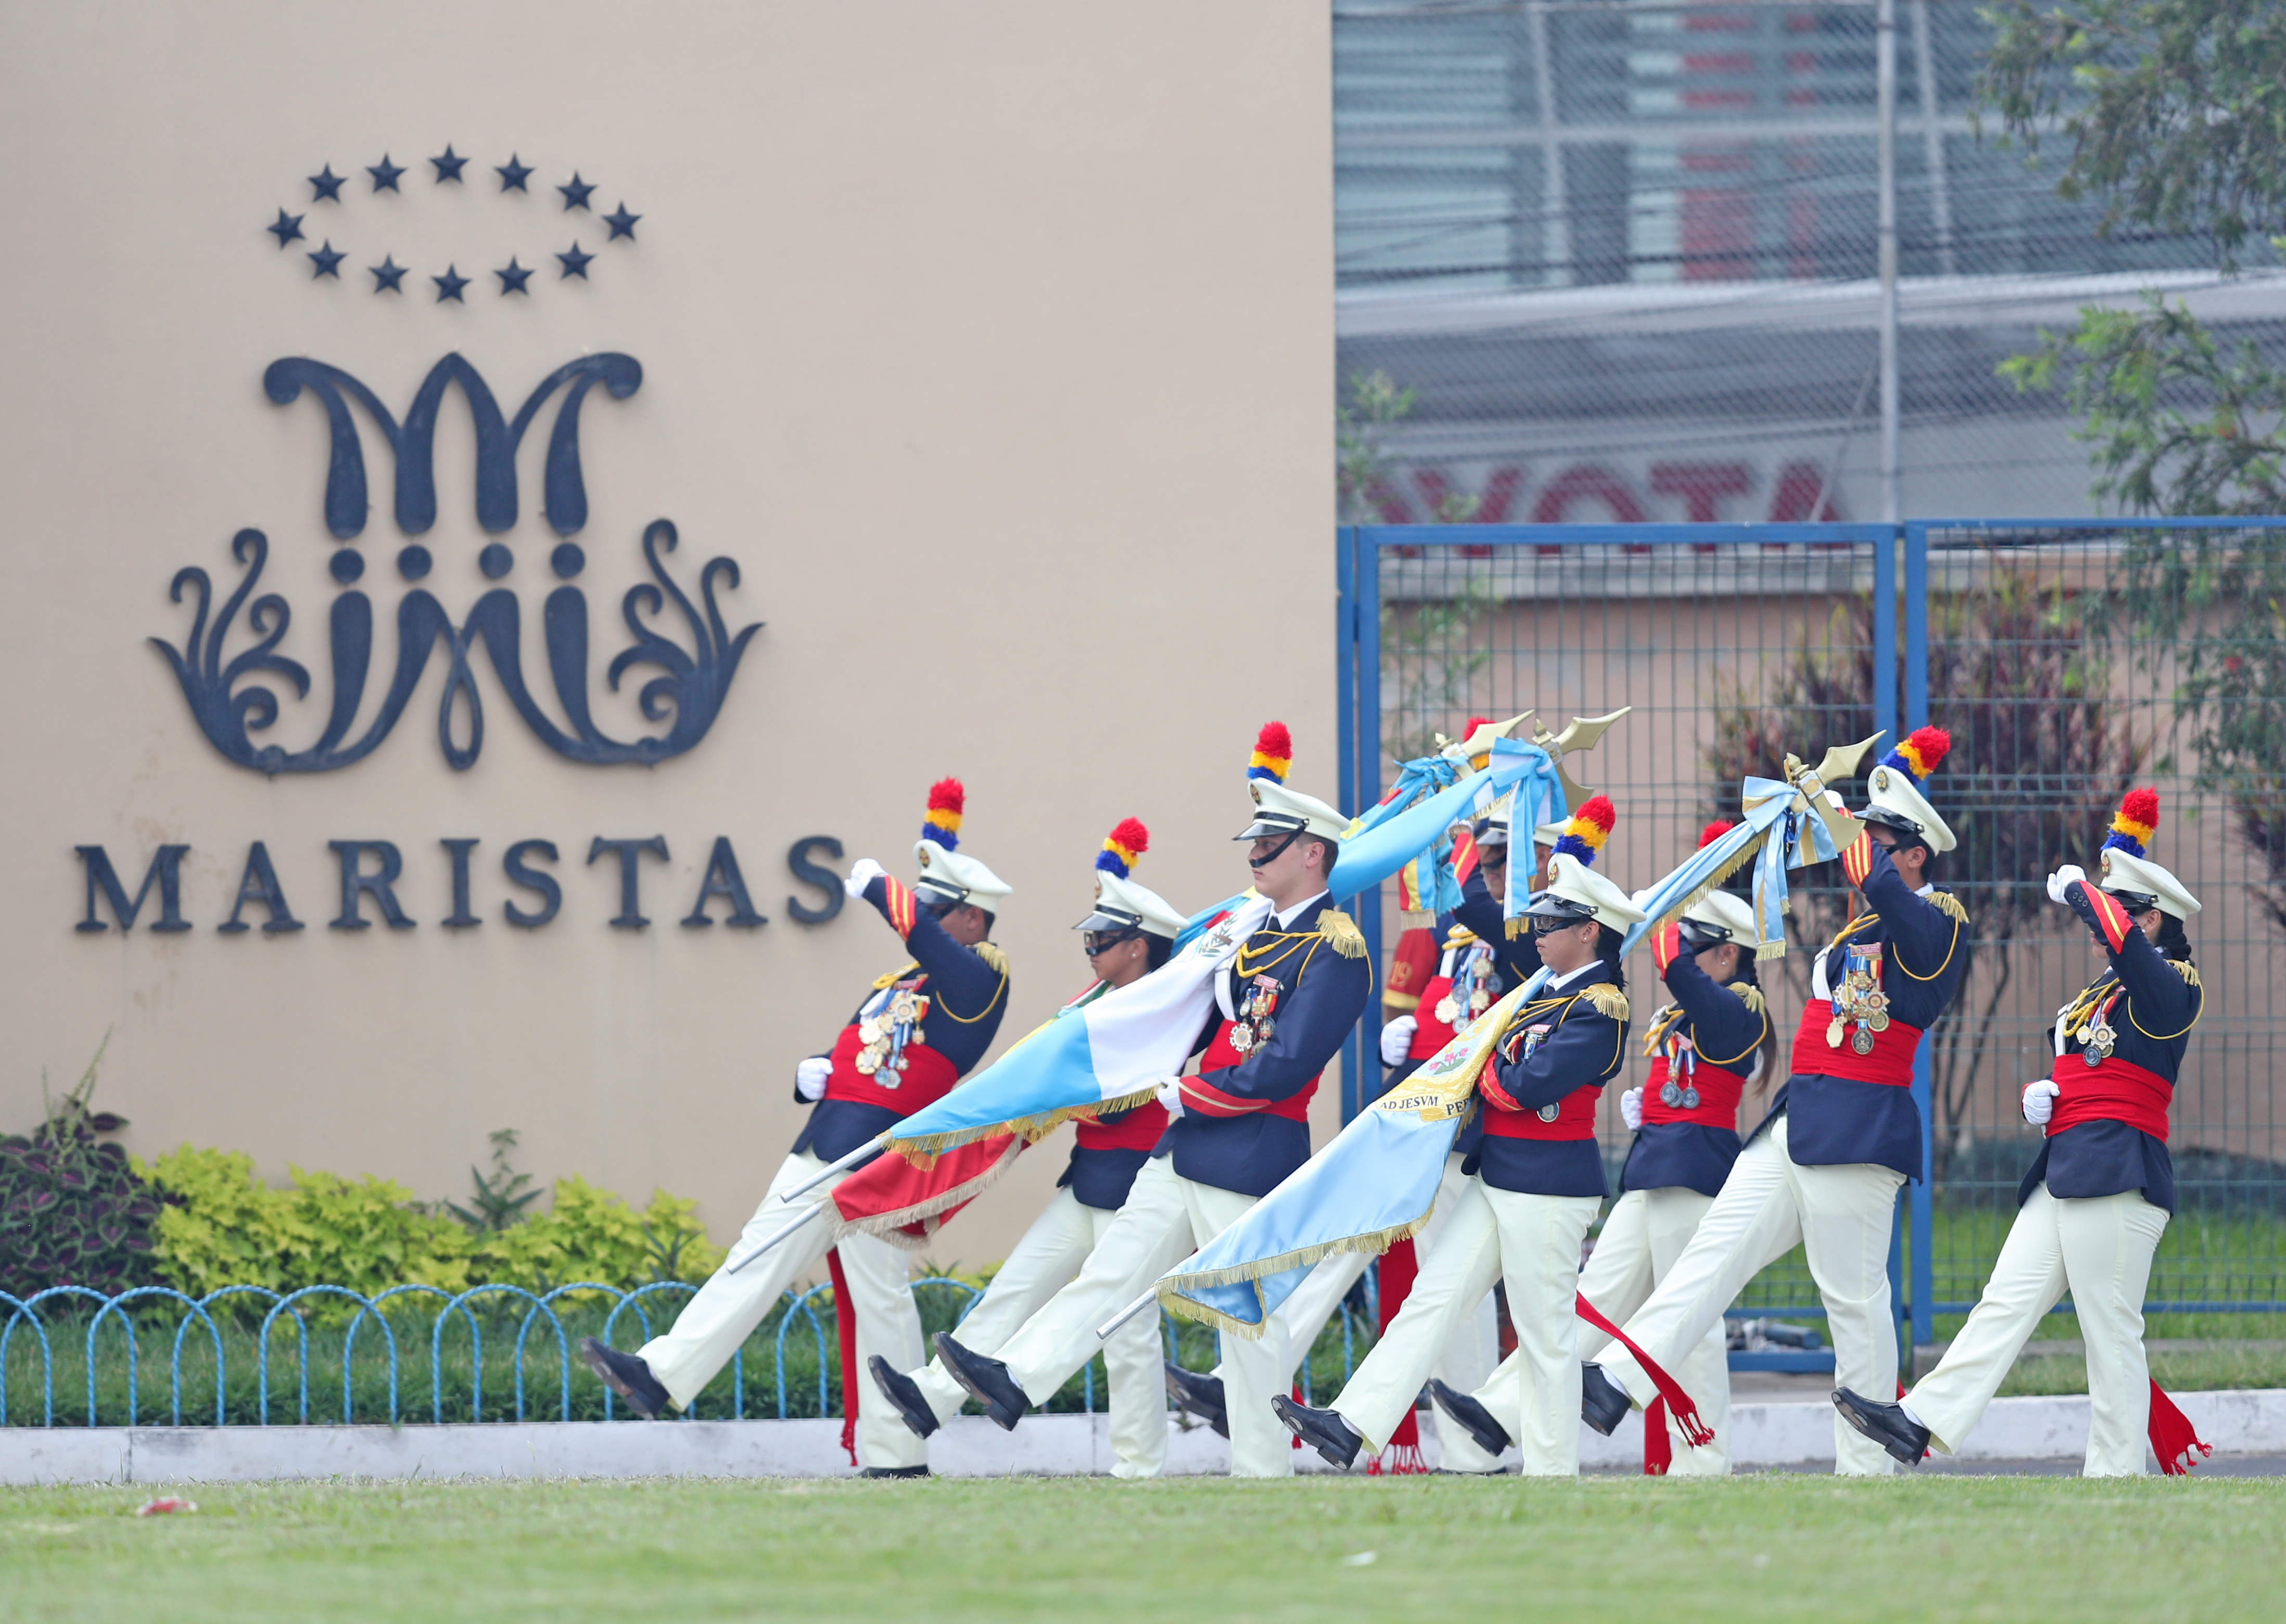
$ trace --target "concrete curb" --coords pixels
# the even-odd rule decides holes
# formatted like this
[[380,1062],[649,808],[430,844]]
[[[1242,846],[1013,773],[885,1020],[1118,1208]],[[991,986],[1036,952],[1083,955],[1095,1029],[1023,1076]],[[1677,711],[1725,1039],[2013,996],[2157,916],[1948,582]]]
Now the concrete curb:
[[[0,1485],[141,1484],[351,1478],[451,1478],[842,1477],[851,1475],[838,1420],[666,1423],[534,1423],[448,1425],[0,1429]],[[1010,1435],[980,1417],[958,1417],[932,1440],[931,1466],[942,1477],[1107,1475],[1114,1463],[1106,1416],[1034,1416]],[[2085,1396],[1996,1399],[1958,1459],[2038,1461],[2075,1458],[2085,1450],[2089,1404]],[[1834,1415],[1825,1399],[1738,1403],[1732,1407],[1734,1468],[1829,1466],[1834,1457]],[[2286,1389],[2175,1394],[2191,1421],[2220,1454],[2286,1454]],[[1205,1427],[1171,1427],[1168,1475],[1226,1472],[1229,1447]],[[1582,1429],[1582,1467],[1623,1470],[1641,1462],[1642,1417],[1633,1414],[1609,1439]],[[1432,1412],[1421,1412],[1423,1454],[1433,1465],[1441,1459]],[[1313,1454],[1297,1453],[1297,1470],[1324,1470]]]

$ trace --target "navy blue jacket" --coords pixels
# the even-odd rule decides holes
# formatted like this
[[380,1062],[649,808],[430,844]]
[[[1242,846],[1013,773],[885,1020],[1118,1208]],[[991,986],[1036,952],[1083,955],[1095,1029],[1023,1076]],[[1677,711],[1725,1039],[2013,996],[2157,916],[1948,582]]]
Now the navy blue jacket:
[[[1799,1166],[1876,1163],[1913,1179],[1920,1177],[1923,1150],[1919,1116],[1909,1088],[1828,1076],[1816,1069],[1825,1048],[1821,1036],[1796,1044],[1791,1076],[1747,1139],[1759,1136],[1781,1113],[1787,1115],[1789,1157]],[[1872,844],[1869,871],[1859,889],[1873,915],[1861,915],[1846,935],[1849,942],[1884,944],[1880,982],[1892,1019],[1928,1033],[1956,996],[1968,958],[1972,933],[1967,920],[1907,886],[1884,847]],[[1839,945],[1820,950],[1830,988],[1840,982],[1846,956]]]
[[1534,939],[1519,920],[1519,932],[1512,938],[1507,934],[1503,899],[1493,897],[1479,869],[1472,871],[1462,885],[1462,901],[1452,916],[1481,941],[1494,945],[1501,992],[1506,992],[1522,985],[1542,966]]
[[[1520,1005],[1487,1068],[1494,1086],[1488,1090],[1480,1077],[1481,1108],[1487,1117],[1509,1106],[1528,1112],[1557,1105],[1583,1090],[1598,1096],[1604,1084],[1618,1074],[1623,1063],[1629,1021],[1599,1008],[1589,989],[1608,986],[1600,966],[1561,991]],[[1490,1187],[1525,1194],[1603,1198],[1609,1194],[1599,1143],[1596,1139],[1551,1140],[1505,1137],[1487,1130],[1477,1145],[1474,1168]],[[1527,1029],[1553,1022],[1554,1029],[1528,1057],[1522,1052]]]
[[[1355,926],[1343,914],[1329,936],[1320,933],[1331,900],[1323,897],[1306,906],[1282,932],[1273,917],[1232,962],[1246,968],[1233,988],[1233,1008],[1242,1007],[1257,975],[1271,975],[1280,985],[1272,1037],[1238,1062],[1182,1079],[1185,1113],[1171,1123],[1152,1155],[1173,1155],[1175,1172],[1193,1181],[1257,1197],[1265,1194],[1309,1158],[1308,1124],[1265,1109],[1299,1095],[1331,1062],[1367,1006],[1374,976]],[[1218,1008],[1210,1014],[1194,1047],[1194,1055],[1205,1052],[1223,1022]]]
[[[1365,1103],[1370,1103],[1409,1076],[1426,1060],[1409,1058],[1395,1066],[1380,1066],[1382,1082]],[[1481,1114],[1472,1114],[1458,1131],[1452,1152],[1464,1155],[1472,1154],[1482,1133]],[[1495,999],[1518,983],[1508,981],[1502,970],[1503,958],[1496,951],[1489,989]],[[1440,942],[1448,938],[1454,923],[1465,924],[1458,913],[1436,915],[1436,934]],[[1486,889],[1473,870],[1470,879],[1476,883],[1480,896]],[[1527,943],[1525,950],[1531,954],[1536,970],[1538,958]]]
[[[2112,969],[2088,989],[2105,997],[2111,989],[2124,988],[2126,997],[2110,1012],[2109,1022],[2117,1035],[2113,1055],[2175,1084],[2194,1025],[2203,1010],[2203,992],[2188,965],[2170,962],[2140,930],[2130,926],[2118,949],[2108,948]],[[2019,1205],[2045,1180],[2052,1195],[2061,1198],[2093,1198],[2139,1189],[2147,1202],[2172,1214],[2177,1207],[2171,1155],[2164,1142],[2122,1121],[2085,1122],[2046,1139],[2020,1186]],[[2076,884],[2067,895],[2101,942],[2105,936],[2093,907]],[[2061,1058],[2077,1061],[2085,1052],[2078,1033],[2068,1031],[2057,1050]]]
[[[905,943],[917,968],[926,974],[931,1009],[921,1028],[926,1045],[950,1061],[961,1076],[974,1068],[992,1043],[1007,1006],[1008,974],[997,948],[989,955],[955,941],[926,908],[918,908]],[[906,1114],[863,1101],[818,1100],[792,1149],[809,1152],[825,1162],[834,1161],[894,1126]],[[863,898],[889,920],[887,879],[877,877],[864,888]],[[864,1005],[876,995],[870,989],[845,1026],[856,1023]]]
[[[1685,950],[1670,963],[1663,979],[1683,1016],[1677,1030],[1692,1043],[1703,1068],[1720,1061],[1723,1069],[1749,1076],[1759,1064],[1768,1067],[1778,1045],[1770,1018],[1759,993],[1742,979],[1717,984]],[[1636,1132],[1620,1177],[1623,1191],[1684,1186],[1711,1197],[1718,1193],[1742,1147],[1735,1126],[1717,1127],[1686,1121],[1647,1124]],[[1654,1031],[1667,1012],[1662,1010],[1651,1022]]]
[[[1104,1210],[1116,1210],[1123,1205],[1138,1172],[1154,1153],[1147,1150],[1081,1147],[1075,1144],[1066,1168],[1057,1182],[1058,1187],[1069,1187],[1081,1204]],[[1127,1113],[1107,1113],[1098,1120],[1113,1123]]]

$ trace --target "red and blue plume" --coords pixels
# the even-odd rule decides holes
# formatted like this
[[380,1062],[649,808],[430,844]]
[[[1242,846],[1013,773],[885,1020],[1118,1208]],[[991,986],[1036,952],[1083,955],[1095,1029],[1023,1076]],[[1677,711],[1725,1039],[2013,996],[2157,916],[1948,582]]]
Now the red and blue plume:
[[1273,721],[1265,724],[1258,734],[1247,773],[1249,779],[1263,779],[1282,784],[1290,767],[1293,753],[1289,729],[1283,722]]
[[1731,821],[1719,819],[1706,824],[1698,841],[1698,849],[1704,849],[1733,830],[1736,825]]
[[959,780],[947,777],[932,785],[929,792],[922,837],[948,851],[957,849],[965,802],[965,788]]
[[1880,765],[1903,771],[1917,785],[1943,761],[1951,748],[1950,736],[1945,730],[1933,727],[1925,727],[1916,730],[1883,758]]
[[1473,737],[1479,729],[1489,724],[1491,719],[1485,717],[1470,717],[1460,737],[1463,743]]
[[2110,826],[2111,832],[2102,844],[2104,849],[2117,848],[2140,859],[2147,855],[2146,844],[2155,832],[2159,822],[2159,804],[2156,788],[2132,789],[2125,794]]
[[1139,820],[1131,817],[1119,823],[1106,839],[1095,860],[1095,868],[1123,879],[1129,878],[1133,865],[1148,849],[1148,830]]
[[1566,823],[1554,847],[1555,854],[1568,854],[1584,864],[1591,866],[1616,823],[1616,811],[1612,802],[1602,793],[1589,798]]

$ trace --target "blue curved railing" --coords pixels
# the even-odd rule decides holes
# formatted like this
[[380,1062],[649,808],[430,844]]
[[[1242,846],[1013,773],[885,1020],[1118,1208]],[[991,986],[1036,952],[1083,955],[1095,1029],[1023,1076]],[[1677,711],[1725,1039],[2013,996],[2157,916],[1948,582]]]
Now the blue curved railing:
[[[110,1297],[84,1287],[58,1286],[22,1298],[0,1291],[0,1424],[56,1426],[57,1331],[67,1329],[85,1357],[86,1424],[140,1424],[141,1352],[145,1337],[168,1336],[169,1420],[185,1425],[185,1344],[207,1347],[213,1360],[213,1425],[228,1425],[230,1354],[224,1325],[253,1328],[256,1425],[271,1425],[274,1382],[283,1382],[293,1425],[311,1422],[311,1320],[340,1328],[341,1423],[402,1423],[402,1342],[425,1328],[430,1364],[430,1420],[440,1424],[465,1401],[468,1416],[485,1421],[485,1327],[491,1323],[496,1348],[513,1320],[511,1401],[495,1405],[495,1418],[522,1421],[531,1412],[572,1420],[575,1380],[592,1380],[572,1355],[575,1339],[557,1309],[568,1297],[603,1315],[600,1338],[609,1345],[639,1345],[652,1335],[654,1308],[698,1290],[684,1281],[659,1281],[627,1289],[579,1281],[539,1293],[504,1283],[483,1283],[456,1293],[425,1284],[398,1284],[369,1296],[340,1284],[312,1284],[287,1293],[248,1284],[225,1286],[198,1297],[164,1287],[138,1287]],[[781,1297],[773,1338],[775,1415],[790,1415],[788,1335],[801,1319],[809,1333],[794,1344],[814,1354],[819,1417],[839,1412],[839,1338],[829,1332],[832,1287],[822,1283]],[[125,1343],[123,1413],[103,1415],[98,1352],[120,1338]],[[37,1422],[11,1391],[12,1352],[22,1364],[20,1331],[35,1353],[38,1385]],[[961,1293],[951,1323],[959,1325],[983,1294],[978,1286],[949,1276],[924,1276],[910,1282],[916,1294]],[[540,1370],[553,1369],[558,1385],[555,1401],[535,1407],[525,1368],[537,1331]],[[744,1348],[731,1359],[729,1417],[748,1416]],[[446,1384],[447,1329],[456,1348],[465,1328],[469,1368],[466,1383]],[[1346,1305],[1340,1312],[1341,1364],[1344,1380],[1355,1363],[1352,1317]],[[290,1371],[273,1378],[272,1343],[282,1333],[291,1336]],[[1092,1360],[1081,1373],[1081,1408],[1092,1415],[1098,1406]],[[368,1394],[362,1417],[355,1377],[359,1348],[367,1350]],[[1177,1321],[1161,1316],[1168,1360],[1177,1359]],[[63,1314],[92,1305],[83,1328],[59,1323]],[[375,1363],[386,1373],[377,1404],[368,1378]],[[115,1407],[119,1363],[105,1368]],[[603,1419],[613,1419],[613,1396],[603,1392]],[[1298,1377],[1307,1396],[1312,1377],[1305,1360]]]

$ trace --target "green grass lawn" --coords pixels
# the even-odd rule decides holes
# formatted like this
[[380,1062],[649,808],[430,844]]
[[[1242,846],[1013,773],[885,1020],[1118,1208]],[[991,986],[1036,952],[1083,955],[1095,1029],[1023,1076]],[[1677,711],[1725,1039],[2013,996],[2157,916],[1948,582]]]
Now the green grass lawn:
[[707,1482],[194,1487],[199,1514],[141,1520],[130,1515],[146,1489],[0,1490],[0,1619],[305,1620],[850,1618],[1257,1619],[1372,1618],[2133,1620],[2274,1619],[2286,1573],[2286,1483],[2257,1480],[1900,1479],[1857,1481],[1775,1475],[1717,1483],[1351,1478],[1289,1481]]

